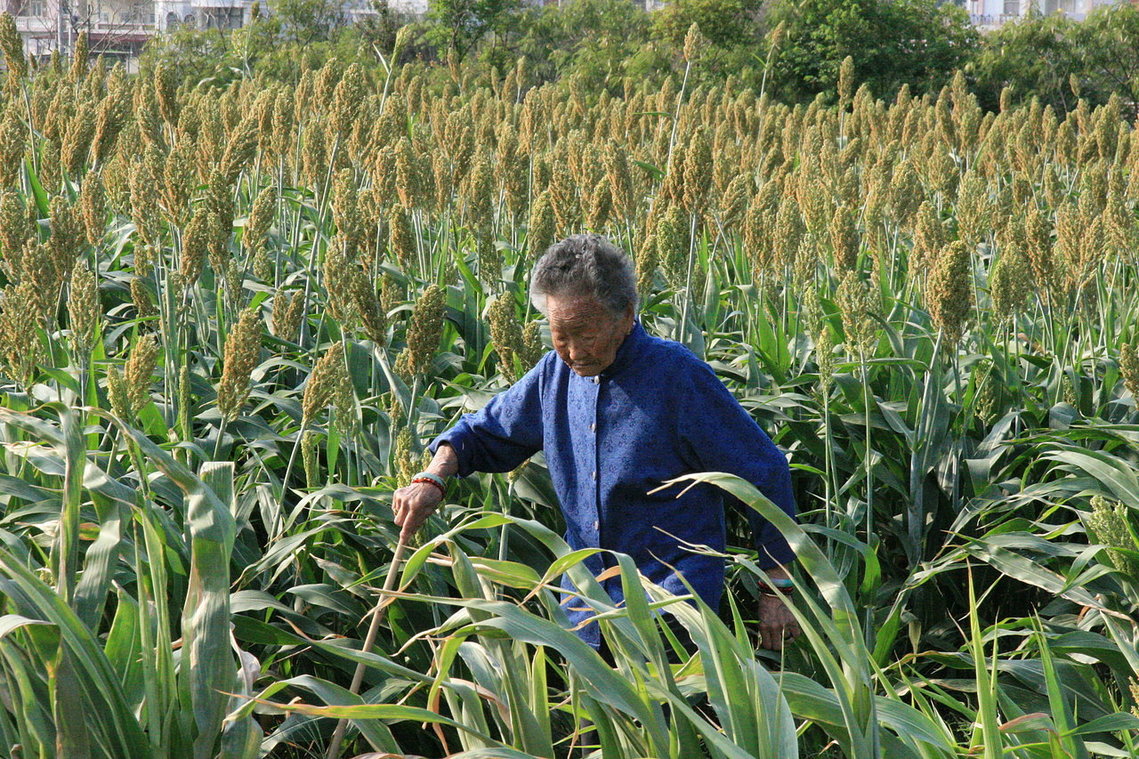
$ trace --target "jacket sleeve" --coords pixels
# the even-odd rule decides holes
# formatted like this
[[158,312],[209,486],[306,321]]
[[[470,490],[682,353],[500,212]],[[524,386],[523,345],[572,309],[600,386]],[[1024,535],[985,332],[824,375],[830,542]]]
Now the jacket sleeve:
[[[692,373],[692,385],[687,406],[681,417],[681,434],[689,454],[703,471],[716,471],[734,474],[751,483],[766,497],[793,518],[796,512],[789,467],[786,457],[758,425],[707,365],[700,361]],[[751,528],[761,567],[767,568],[793,560],[794,553],[779,531],[752,509],[725,494],[726,499],[744,509]]]
[[433,454],[442,443],[449,443],[457,455],[459,465],[458,474],[464,477],[475,471],[490,472],[504,472],[512,470],[543,448],[543,426],[541,396],[542,372],[547,360],[543,360],[511,387],[495,396],[479,411],[463,415],[453,427],[437,437],[428,447]]

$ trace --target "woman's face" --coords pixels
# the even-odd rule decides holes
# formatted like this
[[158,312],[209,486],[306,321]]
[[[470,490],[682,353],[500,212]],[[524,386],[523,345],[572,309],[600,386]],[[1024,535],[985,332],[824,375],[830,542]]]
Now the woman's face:
[[561,296],[549,295],[546,299],[546,306],[554,349],[565,363],[577,374],[584,377],[596,376],[611,365],[622,342],[632,329],[634,317],[632,305],[624,313],[615,316],[597,298],[590,296]]

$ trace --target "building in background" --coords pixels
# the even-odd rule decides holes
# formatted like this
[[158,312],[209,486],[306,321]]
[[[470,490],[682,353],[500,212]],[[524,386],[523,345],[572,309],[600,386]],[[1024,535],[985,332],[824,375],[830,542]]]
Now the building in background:
[[92,48],[103,55],[129,63],[136,58],[149,38],[185,23],[200,28],[238,28],[248,20],[252,0],[4,0],[4,9],[13,16],[29,56],[44,59],[56,50],[69,51],[80,33],[86,31]]
[[80,31],[86,30],[92,45],[105,50],[113,57],[135,57],[144,43],[155,32],[155,2],[143,0],[4,0],[4,9],[14,17],[17,29],[23,38],[26,54],[42,60],[56,50],[70,50]]
[[965,6],[974,25],[983,31],[997,28],[1006,23],[1026,16],[1034,6],[1041,14],[1062,13],[1076,20],[1082,20],[1094,9],[1101,6],[1114,4],[1121,0],[966,0]]
[[[250,22],[254,0],[0,0],[0,8],[13,16],[28,55],[43,60],[57,50],[65,53],[71,50],[79,34],[86,30],[91,49],[106,57],[122,60],[131,70],[148,39],[184,25],[200,28],[237,29]],[[369,0],[345,0],[342,7],[345,21],[352,22],[373,13]],[[426,0],[398,0],[391,5],[405,11],[426,12]]]

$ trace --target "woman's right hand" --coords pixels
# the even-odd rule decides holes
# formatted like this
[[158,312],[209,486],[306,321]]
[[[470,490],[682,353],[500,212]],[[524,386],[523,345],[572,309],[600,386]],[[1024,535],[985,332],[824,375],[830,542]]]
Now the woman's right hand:
[[420,482],[410,484],[395,491],[392,502],[395,522],[401,529],[399,540],[402,544],[409,541],[443,500],[443,493],[433,484]]

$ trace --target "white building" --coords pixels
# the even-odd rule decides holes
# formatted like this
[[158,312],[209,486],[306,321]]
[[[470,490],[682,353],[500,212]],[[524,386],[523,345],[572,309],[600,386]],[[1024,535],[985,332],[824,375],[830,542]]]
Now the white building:
[[1053,13],[1062,13],[1076,20],[1082,20],[1096,7],[1114,4],[1120,0],[966,0],[965,6],[969,13],[973,24],[982,30],[994,29],[1006,23],[1027,16],[1032,6],[1045,15]]
[[[13,16],[29,56],[44,59],[56,50],[69,52],[80,32],[87,31],[91,49],[102,55],[121,58],[129,65],[136,58],[149,38],[183,25],[205,28],[235,29],[250,22],[254,0],[0,0],[0,8]],[[369,0],[341,0],[345,21],[353,22],[374,12]],[[391,7],[404,12],[425,13],[427,0],[390,0]],[[267,0],[261,0],[261,8],[266,9]]]
[[191,24],[201,28],[237,28],[248,20],[252,0],[1,0],[4,4],[4,9],[14,17],[17,28],[24,40],[26,52],[32,57],[45,58],[55,50],[70,51],[79,33],[87,31],[91,48],[101,54],[128,59],[136,57],[148,39],[181,24]]

